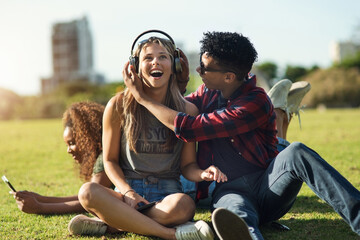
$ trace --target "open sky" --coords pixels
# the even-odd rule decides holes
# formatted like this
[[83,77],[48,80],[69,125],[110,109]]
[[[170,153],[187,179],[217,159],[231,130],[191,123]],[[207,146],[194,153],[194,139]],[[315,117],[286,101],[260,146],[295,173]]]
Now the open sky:
[[316,64],[322,67],[328,67],[331,63],[329,48],[332,41],[346,41],[350,38],[356,27],[360,25],[360,0],[304,0],[300,1],[278,0],[183,0],[179,1],[165,0],[152,1],[148,0],[31,0],[0,0],[0,87],[11,90],[21,95],[34,95],[40,93],[40,77],[52,76],[51,47],[50,42],[52,25],[57,22],[65,22],[87,16],[89,21],[94,43],[95,70],[105,75],[109,81],[120,80],[123,66],[129,57],[131,44],[136,36],[147,29],[160,29],[170,34],[178,45],[182,45],[185,51],[198,51],[203,32],[210,31],[237,31],[250,38],[259,54],[259,63],[266,61],[272,61],[284,68],[286,64],[299,65],[309,67]]

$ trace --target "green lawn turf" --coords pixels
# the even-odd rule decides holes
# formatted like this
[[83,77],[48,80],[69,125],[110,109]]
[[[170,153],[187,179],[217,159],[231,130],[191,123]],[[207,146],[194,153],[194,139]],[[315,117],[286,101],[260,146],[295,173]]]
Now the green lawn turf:
[[[62,127],[61,120],[11,121],[0,122],[0,175],[5,174],[17,190],[30,190],[45,195],[63,196],[76,194],[81,184],[71,158],[67,154],[65,145],[62,139]],[[296,118],[292,121],[288,134],[288,141],[300,141],[314,149],[348,179],[356,188],[360,190],[360,128],[359,124],[360,114],[360,109],[350,110],[329,110],[322,112],[307,110],[301,115],[302,125],[302,130],[299,129],[299,125]],[[261,228],[266,239],[360,239],[336,213],[326,204],[315,196],[308,187],[304,185],[294,206],[280,221],[290,227],[291,231],[284,232],[275,230],[267,226]],[[52,216],[42,216],[22,213],[18,210],[14,200],[8,193],[9,190],[5,184],[0,184],[0,239],[155,239],[132,234],[108,235],[101,237],[71,237],[67,231],[67,225],[69,221],[75,214]],[[195,219],[202,219],[210,223],[210,211],[198,210]]]

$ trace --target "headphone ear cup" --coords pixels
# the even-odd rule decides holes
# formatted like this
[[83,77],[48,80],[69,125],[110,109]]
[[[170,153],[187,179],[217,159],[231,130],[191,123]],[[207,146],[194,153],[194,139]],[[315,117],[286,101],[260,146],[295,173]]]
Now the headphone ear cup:
[[180,54],[178,49],[176,49],[174,55],[174,63],[175,73],[180,73],[182,70],[180,59]]
[[180,64],[180,59],[179,58],[175,58],[174,60],[175,70],[176,73],[180,73],[182,71],[181,62]]
[[138,72],[138,57],[134,56],[131,56],[129,59],[130,65],[134,66],[136,73]]

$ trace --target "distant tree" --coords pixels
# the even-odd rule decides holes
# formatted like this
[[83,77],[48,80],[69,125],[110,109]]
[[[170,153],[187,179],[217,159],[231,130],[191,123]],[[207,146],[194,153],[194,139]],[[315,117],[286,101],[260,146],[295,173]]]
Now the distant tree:
[[40,114],[41,114],[40,118],[59,118],[61,117],[63,112],[65,111],[66,107],[65,103],[61,101],[48,101],[46,102],[42,102],[41,110]]
[[67,97],[70,97],[75,95],[79,93],[88,93],[96,91],[96,86],[90,83],[86,82],[82,82],[78,81],[78,82],[63,84],[52,92],[46,95],[63,95]]
[[257,68],[270,80],[277,77],[277,74],[278,68],[276,64],[272,62],[264,62],[264,63],[257,65]]
[[93,101],[105,105],[109,100],[112,97],[118,92],[124,90],[124,84],[121,80],[116,82],[100,85],[94,85],[86,83],[65,84],[50,93],[38,96],[33,96],[21,97],[9,91],[0,88],[0,120],[5,119],[12,119],[16,118],[23,119],[50,118],[61,118],[64,111],[68,106],[75,102],[84,101]]
[[342,107],[360,107],[360,70],[357,68],[351,68],[347,69],[343,68],[331,68],[327,69],[320,69],[311,73],[307,75],[300,80],[311,82],[311,89],[304,99],[302,103],[308,107],[316,107],[320,105],[324,105],[327,107],[337,108]]
[[317,65],[313,65],[309,70],[308,68],[308,73],[314,72],[315,71],[321,68]]
[[351,38],[350,37],[351,42],[358,44],[360,44],[360,22],[358,22],[355,26],[352,33]]
[[305,67],[299,66],[295,66],[287,65],[285,72],[285,74],[284,78],[286,78],[292,81],[292,82],[296,82],[299,81],[300,78],[304,76],[308,73],[308,71]]
[[344,59],[342,62],[335,65],[337,67],[341,67],[347,69],[355,67],[359,69],[360,69],[360,52],[358,52],[355,56]]
[[21,105],[22,101],[21,97],[19,96],[15,93],[11,91],[6,89],[0,88],[0,120],[6,120],[10,119],[14,117],[16,107],[20,105]]
[[39,118],[42,116],[43,106],[44,102],[46,102],[43,97],[37,96],[25,96],[21,97],[23,98],[22,104],[18,105],[15,110],[15,113],[14,117],[20,119],[34,119]]

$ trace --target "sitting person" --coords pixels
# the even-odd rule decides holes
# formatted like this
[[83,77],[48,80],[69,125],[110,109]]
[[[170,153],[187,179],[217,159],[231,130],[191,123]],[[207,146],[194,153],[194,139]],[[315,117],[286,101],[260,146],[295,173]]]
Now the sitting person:
[[[278,141],[277,146],[278,151],[280,152],[290,145],[286,138],[289,124],[292,118],[293,114],[299,115],[299,124],[300,122],[300,118],[299,113],[301,101],[308,91],[310,90],[311,86],[308,82],[304,81],[293,83],[287,79],[283,79],[278,82],[269,90],[268,95],[272,102],[276,116],[276,121],[277,137]],[[181,182],[184,188],[184,192],[188,194],[195,200],[196,187],[196,183],[192,182],[181,176]],[[211,200],[212,193],[215,188],[215,181],[209,187],[209,193],[207,198],[197,200],[196,206],[200,208],[210,208]],[[185,56],[183,53],[182,57],[187,61]],[[187,85],[183,83],[184,89]]]
[[[257,57],[257,52],[249,39],[238,33],[222,32],[207,32],[201,42],[200,66],[196,69],[204,83],[196,91],[185,98],[195,104],[200,114],[193,116],[170,108],[150,98],[137,78],[124,77],[124,82],[138,103],[145,107],[161,122],[175,133],[177,137],[185,142],[198,142],[198,165],[204,169],[212,165],[220,169],[227,176],[226,181],[217,182],[212,198],[212,222],[219,238],[223,240],[239,240],[264,239],[258,226],[279,219],[291,209],[304,182],[320,198],[329,204],[349,225],[354,232],[360,235],[360,192],[316,152],[303,144],[298,142],[292,143],[279,153],[277,147],[276,116],[272,102],[263,89],[256,86],[256,77],[249,73]],[[207,197],[209,182],[198,181],[196,198]]]
[[[104,170],[102,159],[102,117],[104,110],[104,106],[96,103],[87,102],[73,103],[65,112],[63,116],[64,131],[63,136],[65,142],[67,146],[67,151],[72,157],[79,167],[80,177],[85,181],[95,182],[106,187],[111,187],[112,185]],[[12,192],[20,210],[26,213],[41,214],[61,214],[85,212],[78,199],[77,195],[64,197],[44,196],[34,192],[24,191]]]
[[[176,138],[174,134],[162,124],[142,106],[136,102],[131,92],[127,89],[111,99],[107,105],[104,113],[103,130],[103,147],[105,171],[116,187],[115,191],[106,188],[97,183],[84,183],[79,192],[79,199],[84,208],[99,217],[102,222],[82,217],[80,222],[74,220],[69,226],[70,234],[104,234],[109,226],[123,231],[146,235],[155,236],[165,239],[213,239],[214,235],[210,227],[203,221],[185,223],[192,219],[195,213],[195,205],[193,200],[187,195],[183,193],[179,177],[181,173],[191,181],[226,181],[226,176],[213,166],[201,171],[196,162],[195,149],[195,143],[184,143]],[[131,59],[133,65],[126,64],[123,71],[124,78],[135,78],[144,83],[144,91],[155,101],[195,116],[198,112],[194,105],[184,100],[180,93],[175,75],[176,51],[173,41],[155,37],[151,37],[141,41]],[[139,207],[150,202],[157,203],[143,212],[136,211]],[[136,41],[141,35],[134,42],[133,47]]]

